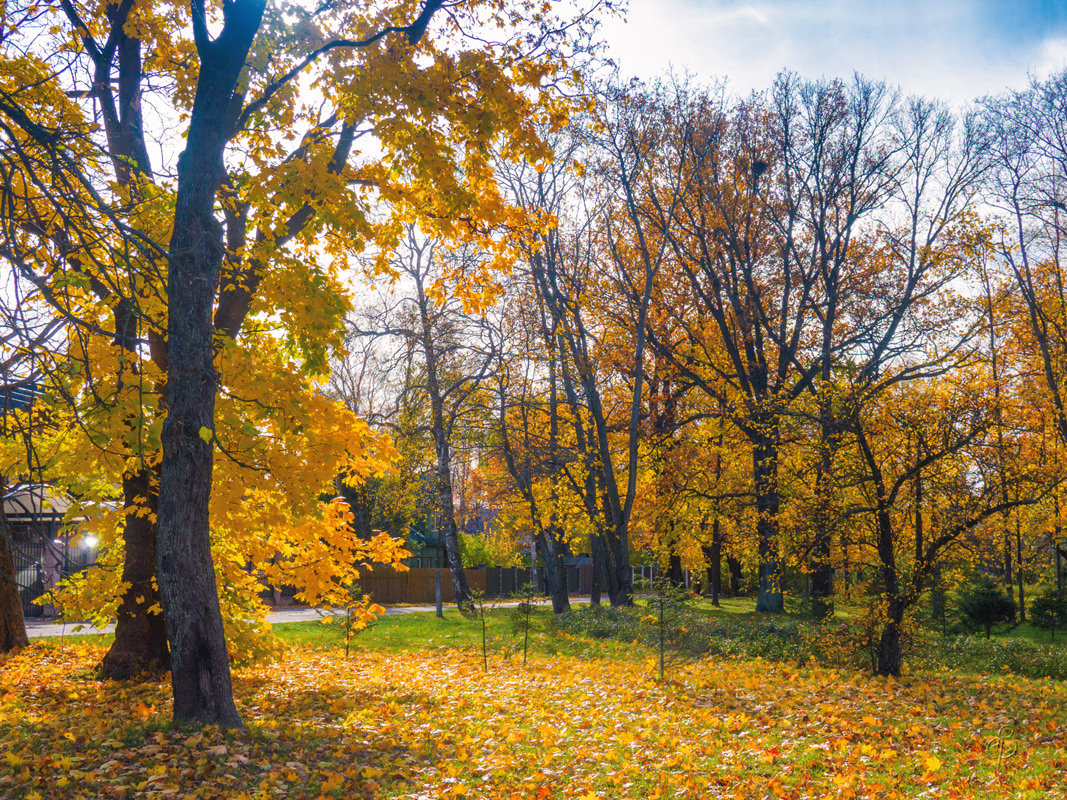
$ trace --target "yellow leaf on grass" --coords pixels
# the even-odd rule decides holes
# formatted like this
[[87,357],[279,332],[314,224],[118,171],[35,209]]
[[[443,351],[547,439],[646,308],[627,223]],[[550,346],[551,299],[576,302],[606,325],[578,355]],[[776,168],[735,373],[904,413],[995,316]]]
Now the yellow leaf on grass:
[[322,793],[331,792],[340,788],[344,782],[344,776],[339,773],[333,773],[322,783],[321,788]]

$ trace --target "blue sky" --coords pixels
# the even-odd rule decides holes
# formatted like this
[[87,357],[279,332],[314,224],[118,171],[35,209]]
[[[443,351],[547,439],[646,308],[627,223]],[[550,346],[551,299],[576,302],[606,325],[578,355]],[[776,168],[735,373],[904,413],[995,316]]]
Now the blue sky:
[[666,71],[671,64],[677,71],[687,69],[702,78],[725,75],[736,92],[766,87],[780,70],[787,67],[809,77],[850,75],[854,70],[901,86],[908,92],[938,97],[957,103],[1026,83],[1028,72],[1041,75],[1067,67],[1067,0],[807,0],[631,0],[627,25],[613,20],[605,31],[615,59],[624,73],[648,78]]

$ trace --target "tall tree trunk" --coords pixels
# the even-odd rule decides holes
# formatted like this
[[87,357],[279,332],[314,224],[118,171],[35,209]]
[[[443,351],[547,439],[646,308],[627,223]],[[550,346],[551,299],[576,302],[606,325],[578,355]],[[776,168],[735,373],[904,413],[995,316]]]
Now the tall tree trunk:
[[561,539],[553,528],[546,533],[538,533],[539,543],[543,553],[545,577],[554,613],[560,614],[570,610],[566,568],[563,559],[563,545]]
[[629,560],[627,525],[623,522],[615,527],[613,536],[610,541],[605,543],[604,549],[605,557],[604,563],[609,594],[609,604],[615,608],[633,606],[633,575]]
[[1015,528],[1016,546],[1016,556],[1019,604],[1018,609],[1018,618],[1020,622],[1026,622],[1026,601],[1024,579],[1024,573],[1022,568],[1023,560],[1023,550],[1020,521],[1016,512]]
[[[146,467],[134,473],[127,472],[123,477],[123,490],[127,511],[123,536],[125,551],[122,580],[126,587],[117,612],[115,638],[98,669],[98,674],[105,679],[125,680],[143,675],[158,675],[170,668],[170,660],[165,621],[159,605],[159,596],[155,585],[156,567],[156,528],[154,520],[158,507],[158,495],[150,469]],[[141,513],[128,513],[135,508]]]
[[[759,554],[759,583],[756,612],[784,613],[783,583],[778,548],[778,515],[779,509],[777,436],[773,433],[760,436],[753,448],[753,469],[756,499],[757,521],[757,534]],[[761,422],[761,428],[767,426],[769,422]]]
[[455,515],[451,473],[450,449],[443,430],[439,430],[435,423],[434,437],[437,450],[437,491],[438,509],[443,527],[442,535],[457,605],[461,610],[470,604],[471,596],[463,564]]
[[214,411],[217,386],[214,358],[212,311],[224,254],[222,230],[214,214],[215,196],[224,176],[223,153],[233,132],[236,84],[265,9],[265,0],[234,0],[225,6],[223,31],[211,41],[203,5],[194,3],[192,23],[200,59],[198,82],[184,151],[178,161],[178,184],[168,274],[168,347],[167,416],[161,436],[163,449],[158,520],[158,582],[171,651],[174,716],[177,721],[241,725],[234,702],[228,657],[211,552],[209,516],[213,461]]
[[[462,610],[471,604],[471,594],[463,567],[455,512],[453,487],[451,477],[452,461],[451,457],[450,424],[446,422],[444,403],[438,366],[438,345],[430,306],[431,302],[425,291],[422,272],[416,270],[414,274],[420,320],[420,339],[426,366],[426,383],[431,409],[431,428],[436,454],[436,475],[438,510],[444,528],[442,532],[457,607]],[[533,566],[536,572],[536,562]]]
[[558,520],[559,496],[556,482],[561,469],[559,447],[559,411],[557,353],[557,322],[553,320],[553,330],[548,330],[548,320],[544,319],[545,338],[550,354],[549,368],[550,386],[549,404],[550,408],[549,466],[551,485],[551,520],[548,532],[548,549],[546,553],[546,568],[555,573],[554,590],[551,595],[554,614],[560,614],[570,610],[568,585],[563,556],[566,546],[562,530]]
[[[5,653],[16,648],[28,646],[28,642],[21,600],[15,578],[15,570],[12,549],[12,540],[3,507],[0,502],[0,653]],[[4,486],[0,482],[0,490]]]
[[730,597],[738,597],[741,593],[741,585],[743,577],[740,559],[733,557],[728,557],[727,562],[730,574]]
[[898,600],[891,597],[887,611],[887,620],[879,637],[877,655],[876,674],[883,676],[892,676],[897,677],[901,674],[902,660],[901,627],[903,622],[904,605]]
[[[719,607],[720,603],[720,596],[722,592],[722,575],[721,571],[722,553],[721,521],[717,516],[712,522],[711,544],[703,548],[705,559],[707,563],[707,582],[713,606]],[[702,527],[707,523],[702,521]]]
[[679,550],[679,544],[678,537],[676,533],[676,522],[672,517],[667,524],[667,530],[669,546],[668,580],[671,586],[675,588],[682,588],[684,585],[684,574],[681,556]]
[[[879,471],[876,475],[876,491],[878,500],[877,521],[877,550],[886,601],[886,621],[879,637],[875,674],[886,676],[899,676],[902,662],[901,629],[906,606],[901,596],[894,547],[891,516],[889,512],[888,497]],[[864,440],[865,454],[869,459],[869,464],[873,460]],[[916,571],[920,570],[917,563]]]
[[591,562],[591,588],[590,603],[594,606],[599,606],[601,602],[602,585],[603,559],[601,537],[597,532],[593,532],[590,536]]
[[[162,674],[170,665],[165,624],[155,583],[157,532],[156,523],[158,479],[145,465],[140,430],[141,420],[135,417],[127,420],[128,454],[141,462],[123,473],[124,530],[123,594],[120,602],[114,639],[98,670],[101,678],[122,679]],[[118,182],[140,200],[144,200],[139,181],[151,182],[152,170],[144,134],[141,105],[144,76],[141,41],[127,25],[133,3],[113,3],[108,8],[108,19],[116,45],[117,60],[114,65],[110,56],[96,58],[95,86],[99,87],[109,152]],[[124,351],[125,361],[133,375],[140,371],[139,358],[141,313],[135,298],[120,297],[114,304],[115,344]],[[135,508],[152,514],[130,514]],[[118,88],[117,104],[110,90]],[[118,377],[121,383],[126,370],[120,370]],[[149,268],[160,269],[162,265],[154,262]],[[112,75],[113,66],[117,64],[117,75]],[[151,349],[154,359],[158,351]]]
[[816,530],[812,553],[811,578],[812,616],[818,619],[823,619],[834,615],[833,592],[833,565],[831,557],[831,548],[835,525],[831,522],[833,491],[833,455],[836,444],[836,428],[831,417],[832,411],[827,400],[821,412],[820,437],[820,461],[816,476],[817,512]]

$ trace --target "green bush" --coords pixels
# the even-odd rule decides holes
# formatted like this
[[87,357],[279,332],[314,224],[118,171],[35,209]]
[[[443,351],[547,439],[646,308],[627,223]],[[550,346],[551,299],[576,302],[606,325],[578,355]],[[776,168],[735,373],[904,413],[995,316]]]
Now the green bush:
[[479,567],[495,565],[496,560],[485,537],[477,534],[467,534],[461,531],[458,535],[462,562],[465,568]]
[[993,625],[999,622],[1015,620],[1015,601],[1005,593],[1002,587],[988,576],[982,576],[973,584],[963,590],[958,601],[958,609],[961,621],[967,629],[975,632],[984,631],[987,639],[990,638]]
[[[689,607],[680,610],[671,618],[664,645],[677,656],[698,658],[707,656],[736,659],[755,659],[796,664],[812,661],[823,666],[861,670],[869,667],[862,645],[864,631],[854,623],[838,620],[755,621],[748,619],[723,619]],[[1032,678],[1067,679],[1067,649],[1023,640],[1001,641],[965,636],[920,635],[913,637],[905,659],[910,669],[935,672],[944,669],[958,672],[1002,674],[1008,672]],[[588,639],[610,639],[638,644],[655,652],[659,646],[659,629],[656,623],[657,609],[650,607],[626,609],[580,606],[558,618],[559,630]]]
[[1030,620],[1035,627],[1046,629],[1056,628],[1061,629],[1067,624],[1067,597],[1059,598],[1055,588],[1050,588],[1032,601],[1030,608]]

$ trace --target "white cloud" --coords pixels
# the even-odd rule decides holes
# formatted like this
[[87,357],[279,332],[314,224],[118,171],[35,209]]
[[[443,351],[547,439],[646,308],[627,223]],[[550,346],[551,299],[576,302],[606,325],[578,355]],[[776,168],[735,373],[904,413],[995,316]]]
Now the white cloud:
[[629,24],[611,23],[606,31],[614,56],[624,73],[647,77],[662,75],[672,64],[676,71],[692,70],[700,78],[728,77],[735,93],[767,87],[778,72],[787,67],[808,77],[831,76],[848,77],[854,71],[904,87],[905,91],[960,102],[1026,82],[1028,68],[1043,73],[1067,60],[1067,39],[1047,40],[1040,54],[1028,53],[1024,43],[1011,47],[995,44],[976,4],[962,0],[883,2],[876,0],[764,0],[760,2],[738,2],[730,0],[631,0]]
[[1053,72],[1063,71],[1067,66],[1067,36],[1049,38],[1043,40],[1035,68],[1037,75],[1046,75]]

